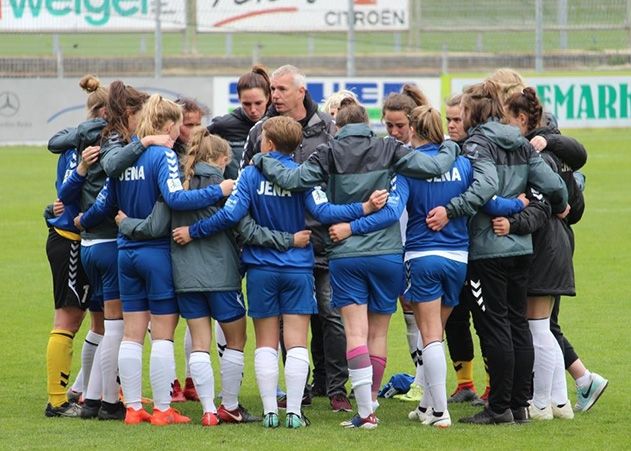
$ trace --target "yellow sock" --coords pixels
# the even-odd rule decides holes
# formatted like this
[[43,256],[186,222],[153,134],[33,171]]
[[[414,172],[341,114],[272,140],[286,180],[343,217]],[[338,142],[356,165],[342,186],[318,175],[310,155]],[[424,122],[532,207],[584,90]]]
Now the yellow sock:
[[73,349],[72,348],[74,334],[72,332],[60,329],[55,329],[50,332],[47,349],[47,379],[48,395],[49,401],[53,407],[58,407],[67,401],[66,391],[69,381]]
[[459,386],[464,384],[467,385],[473,385],[473,361],[454,361],[453,364],[456,371],[457,383]]

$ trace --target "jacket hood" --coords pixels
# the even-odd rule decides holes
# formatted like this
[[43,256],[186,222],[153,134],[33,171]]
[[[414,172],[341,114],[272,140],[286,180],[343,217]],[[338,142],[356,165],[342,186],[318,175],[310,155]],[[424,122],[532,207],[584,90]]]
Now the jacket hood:
[[348,136],[361,136],[370,137],[375,136],[374,132],[370,129],[368,125],[364,124],[357,123],[355,124],[348,124],[341,128],[335,136],[334,139],[338,140]]
[[194,169],[195,175],[200,177],[223,176],[223,172],[219,167],[209,164],[205,162],[197,162]]
[[541,135],[560,134],[560,133],[557,128],[549,125],[545,125],[547,126],[540,127],[533,130],[524,136],[527,140],[531,140],[533,137]]
[[522,137],[518,128],[514,126],[503,124],[496,120],[490,120],[486,122],[470,129],[469,132],[469,136],[478,133],[482,134],[497,146],[507,151],[515,150],[521,147],[524,142],[524,138]]

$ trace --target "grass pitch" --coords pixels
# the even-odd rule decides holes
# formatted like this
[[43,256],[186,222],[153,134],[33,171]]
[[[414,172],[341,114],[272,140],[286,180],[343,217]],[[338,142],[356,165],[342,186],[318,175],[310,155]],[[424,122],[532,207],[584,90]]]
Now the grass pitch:
[[[415,404],[391,400],[382,401],[378,413],[382,424],[374,431],[344,430],[337,425],[349,415],[329,412],[327,399],[319,398],[305,412],[313,424],[305,430],[265,430],[259,425],[225,425],[210,429],[199,426],[200,404],[186,403],[178,407],[193,418],[193,424],[160,428],[150,426],[128,427],[120,423],[45,418],[43,414],[46,401],[45,349],[51,325],[53,301],[50,273],[45,253],[46,228],[41,215],[44,205],[53,199],[56,158],[41,147],[20,147],[0,148],[0,234],[2,245],[0,256],[0,356],[0,449],[193,449],[197,448],[232,449],[419,449],[622,449],[629,448],[629,428],[631,397],[627,377],[631,362],[629,323],[631,316],[631,296],[628,289],[631,261],[629,242],[631,175],[631,129],[574,130],[567,133],[583,141],[589,152],[586,195],[587,209],[581,222],[575,226],[576,242],[575,265],[578,297],[563,299],[560,318],[565,332],[588,367],[610,379],[609,388],[590,412],[578,415],[572,422],[554,421],[523,426],[479,427],[456,424],[447,431],[432,430],[407,420],[407,413]],[[392,319],[386,380],[394,373],[413,370],[407,351],[402,317],[399,311]],[[246,367],[241,402],[257,414],[261,408],[253,373],[253,348],[250,342],[246,354]],[[176,344],[178,375],[183,376],[182,328],[180,324]],[[474,407],[459,405],[450,408],[453,420],[476,412]],[[81,343],[86,331],[87,322],[75,341],[74,373],[78,370]],[[475,376],[479,389],[484,386],[481,361],[476,357]],[[455,385],[451,369],[448,373],[448,390]],[[575,398],[572,381],[568,381],[571,402]],[[150,386],[145,382],[145,393],[150,396]],[[217,359],[213,356],[214,369],[218,368]],[[148,377],[148,365],[144,370],[145,381]]]

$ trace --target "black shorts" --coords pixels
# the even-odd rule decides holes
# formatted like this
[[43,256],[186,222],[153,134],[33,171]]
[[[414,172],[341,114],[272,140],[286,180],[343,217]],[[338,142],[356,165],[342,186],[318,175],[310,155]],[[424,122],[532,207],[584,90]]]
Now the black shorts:
[[80,241],[74,241],[66,238],[58,234],[54,228],[50,228],[46,246],[47,255],[51,269],[53,280],[53,285],[55,309],[67,307],[75,307],[84,310],[88,308],[90,296],[90,288],[88,279],[80,260]]

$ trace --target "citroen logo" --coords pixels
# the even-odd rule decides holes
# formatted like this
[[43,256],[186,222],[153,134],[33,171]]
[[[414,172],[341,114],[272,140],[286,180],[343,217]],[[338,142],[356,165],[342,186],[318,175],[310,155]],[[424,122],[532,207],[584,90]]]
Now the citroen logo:
[[12,92],[5,91],[0,93],[0,116],[7,117],[11,117],[17,114],[19,110],[20,104],[18,96]]

